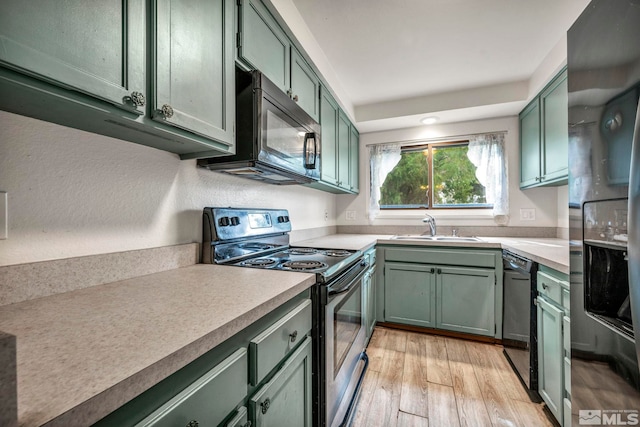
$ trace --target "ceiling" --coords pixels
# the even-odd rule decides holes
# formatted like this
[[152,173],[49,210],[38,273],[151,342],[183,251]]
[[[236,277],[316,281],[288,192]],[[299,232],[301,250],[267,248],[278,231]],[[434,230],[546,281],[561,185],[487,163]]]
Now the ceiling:
[[567,30],[587,5],[587,0],[297,0],[292,0],[338,77],[346,95],[353,104],[356,124],[361,132],[420,126],[419,118],[436,115],[442,123],[516,115],[531,97],[529,80],[553,49],[563,38]]

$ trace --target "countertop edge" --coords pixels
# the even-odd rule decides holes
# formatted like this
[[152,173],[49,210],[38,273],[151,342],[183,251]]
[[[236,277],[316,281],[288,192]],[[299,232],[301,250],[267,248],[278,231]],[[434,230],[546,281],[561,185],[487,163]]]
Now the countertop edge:
[[[93,424],[138,396],[171,375],[219,345],[300,293],[312,286],[315,282],[314,277],[309,277],[275,297],[242,314],[204,336],[116,384],[50,420],[45,422],[42,426],[53,427],[66,427],[70,425],[88,425]],[[31,425],[28,420],[19,420],[19,425]]]

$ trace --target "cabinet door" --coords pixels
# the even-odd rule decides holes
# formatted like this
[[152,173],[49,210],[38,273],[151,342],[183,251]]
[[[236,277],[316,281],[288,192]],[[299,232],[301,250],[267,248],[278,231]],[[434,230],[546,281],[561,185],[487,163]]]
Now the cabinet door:
[[319,122],[319,89],[320,83],[319,79],[312,70],[296,49],[292,45],[291,50],[291,93],[292,99],[296,102],[312,117]]
[[350,122],[346,115],[340,110],[338,117],[338,140],[337,144],[338,148],[338,185],[349,190],[350,190],[349,180],[350,178],[349,172],[350,166],[349,152],[350,148]]
[[537,300],[538,330],[538,359],[539,393],[559,422],[563,419],[563,401],[563,358],[562,323],[563,311],[546,301],[544,297],[539,296]]
[[265,427],[269,426],[278,427],[283,426],[312,427],[312,348],[311,339],[307,337],[305,341],[290,357],[270,381],[261,388],[249,401],[252,425],[258,427]]
[[233,127],[235,112],[234,65],[232,48],[234,5],[231,0],[156,0],[155,27],[155,67],[153,119],[232,145],[234,140]]
[[568,176],[568,98],[567,75],[566,71],[560,74],[540,96],[542,116],[542,143],[543,151],[542,174],[542,183],[557,181]]
[[438,300],[437,301],[437,327],[442,329],[488,336],[495,336],[495,270],[489,270],[460,267],[438,267],[436,279]]
[[337,140],[338,119],[339,109],[338,105],[326,88],[322,87],[321,91],[320,104],[321,112],[320,116],[321,130],[321,179],[326,182],[333,184],[338,184],[338,151]]
[[435,327],[436,315],[435,267],[427,265],[386,262],[384,266],[384,317],[386,322],[392,322],[427,327]]
[[283,91],[287,92],[290,87],[290,50],[291,46],[288,38],[260,0],[241,0],[239,10],[240,43],[238,56],[253,68],[259,70]]
[[359,193],[359,134],[356,128],[352,124],[350,127],[349,152],[349,187],[352,192]]
[[[60,86],[88,94],[129,111],[144,114],[142,97],[146,96],[145,69],[145,2],[141,0],[106,0],[98,2],[89,2],[82,0],[70,0],[62,2],[33,2],[21,0],[2,0],[0,7],[0,64]],[[141,95],[135,97],[141,105],[134,104],[131,97],[134,92]]]
[[539,98],[536,97],[520,114],[520,187],[522,188],[537,184],[540,179],[541,157],[540,147],[541,143],[540,124],[540,109]]

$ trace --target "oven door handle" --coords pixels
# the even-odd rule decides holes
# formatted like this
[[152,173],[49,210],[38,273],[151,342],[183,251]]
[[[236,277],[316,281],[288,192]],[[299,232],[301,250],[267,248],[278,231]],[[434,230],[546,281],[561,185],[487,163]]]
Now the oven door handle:
[[357,285],[357,284],[367,271],[366,268],[356,276],[345,285],[341,287],[336,289],[332,288],[329,288],[328,295],[330,299],[335,296],[349,292],[353,287]]

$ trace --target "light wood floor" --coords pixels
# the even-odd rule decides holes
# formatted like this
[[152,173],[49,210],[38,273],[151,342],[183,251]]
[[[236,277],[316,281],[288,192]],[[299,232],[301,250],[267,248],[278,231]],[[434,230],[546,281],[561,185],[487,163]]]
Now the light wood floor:
[[370,361],[363,385],[353,425],[355,427],[437,427],[526,426],[537,427],[552,426],[543,412],[541,404],[532,403],[503,354],[501,346],[443,337],[376,327],[367,350]]

